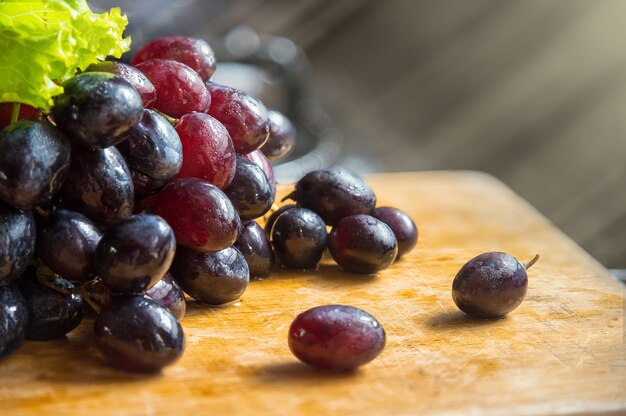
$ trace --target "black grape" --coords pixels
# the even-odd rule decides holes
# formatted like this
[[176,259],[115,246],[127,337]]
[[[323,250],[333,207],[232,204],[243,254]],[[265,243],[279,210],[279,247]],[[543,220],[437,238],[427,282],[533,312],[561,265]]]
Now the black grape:
[[231,201],[238,212],[241,220],[249,220],[260,217],[270,209],[274,200],[272,189],[264,172],[257,164],[241,156],[237,156],[235,176],[230,184],[224,191]]
[[28,307],[17,285],[13,284],[0,286],[0,357],[8,353],[18,347],[21,343],[24,337],[28,320]]
[[31,211],[16,209],[0,201],[0,285],[4,285],[18,278],[26,269],[35,251],[36,228],[34,216]]
[[262,228],[254,221],[249,221],[244,224],[238,240],[234,245],[243,255],[248,265],[251,277],[264,277],[269,275],[274,265],[274,254],[270,243],[267,236]]
[[327,233],[326,232],[326,226],[322,218],[313,211],[303,208],[295,208],[286,211],[277,218],[272,229],[271,241],[277,255],[284,264],[289,267],[303,269],[314,268],[320,260],[326,246]]
[[0,132],[0,198],[13,206],[20,208],[31,208],[49,201],[59,190],[66,176],[70,163],[70,143],[61,132],[52,125],[38,121],[23,120],[12,124]]
[[82,146],[97,149],[106,148],[116,144],[125,139],[126,133],[139,122],[143,109],[142,101],[138,92],[126,81],[110,73],[98,72],[85,72],[75,76],[64,84],[64,93],[56,97],[52,112],[55,121],[60,129],[65,132],[72,141]]

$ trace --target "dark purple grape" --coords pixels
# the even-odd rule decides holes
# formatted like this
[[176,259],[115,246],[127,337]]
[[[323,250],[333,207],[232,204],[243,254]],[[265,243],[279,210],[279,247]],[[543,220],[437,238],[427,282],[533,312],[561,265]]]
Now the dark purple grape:
[[62,197],[64,207],[83,213],[94,222],[106,225],[110,225],[132,214],[134,202],[134,191],[132,179],[127,165],[119,151],[114,146],[99,150],[91,150],[74,148],[69,174],[60,193]]
[[183,247],[179,247],[176,254],[170,273],[188,295],[200,302],[212,305],[219,305],[236,300],[243,294],[249,282],[249,269],[243,255],[233,246],[217,252],[204,253]]
[[526,270],[536,261],[537,257],[526,267],[519,262],[516,258],[506,253],[498,252],[486,252],[472,259],[461,268],[454,279],[452,287],[452,296],[455,303],[462,311],[471,316],[479,318],[501,318],[519,306],[527,293],[528,280]]
[[35,220],[31,211],[21,210],[0,202],[0,286],[7,284],[19,277],[26,269],[35,251],[36,233],[36,227]]
[[211,101],[210,94],[199,75],[188,66],[180,62],[167,59],[153,59],[138,63],[135,67],[145,74],[155,87],[158,96],[153,107],[171,117],[178,118],[190,112],[207,112]]
[[111,73],[118,76],[128,82],[140,94],[144,108],[151,108],[156,100],[156,90],[154,86],[146,76],[140,71],[133,67],[117,61],[103,61],[98,63],[90,65],[85,72],[104,72]]
[[264,230],[267,236],[270,237],[273,226],[276,220],[282,213],[286,211],[298,207],[294,204],[285,204],[271,214],[267,220],[266,224],[265,225]]
[[[27,273],[17,281],[29,309],[29,317],[25,335],[27,339],[38,340],[50,340],[62,337],[77,327],[83,318],[83,300],[81,296],[76,294],[64,294],[38,282],[34,273]],[[75,285],[64,279],[56,279],[55,283],[62,286],[66,290],[74,289]]]
[[23,120],[12,124],[0,132],[0,198],[11,205],[20,208],[30,208],[48,201],[60,190],[70,165],[70,152],[71,148],[69,142],[61,132],[52,125],[38,121]]
[[386,338],[385,331],[376,319],[365,311],[354,307],[341,305],[326,305],[312,308],[298,315],[291,325],[288,338],[290,349],[297,358],[306,363],[317,367],[335,370],[351,370],[369,362],[381,353],[385,345]]
[[208,81],[216,68],[216,61],[214,53],[207,42],[200,39],[182,36],[166,36],[153,40],[142,46],[133,58],[132,65],[136,65],[144,61],[156,58],[174,60],[186,64],[200,75],[203,81]]
[[416,245],[418,238],[418,231],[416,226],[412,219],[404,212],[398,208],[390,207],[378,207],[373,210],[371,215],[388,225],[393,232],[396,238],[398,246],[398,253],[397,258],[400,258],[404,254],[410,252]]
[[369,215],[354,215],[342,219],[331,231],[328,238],[328,247],[333,258],[343,269],[355,273],[372,274],[389,267],[397,257],[398,248],[396,239],[391,228],[381,221]]
[[242,253],[248,265],[251,277],[264,277],[269,275],[274,265],[274,254],[270,243],[267,236],[259,225],[254,221],[249,221],[243,224],[242,232],[234,246]]
[[266,176],[260,167],[256,163],[237,155],[235,176],[229,186],[224,191],[239,213],[241,220],[250,220],[263,216],[271,207],[274,200],[273,193]]
[[184,334],[180,324],[168,309],[142,295],[119,295],[112,297],[111,301],[100,311],[94,323],[94,335],[95,345],[109,363],[123,370],[135,372],[153,372],[173,363],[181,357],[185,347]]
[[64,93],[56,97],[52,112],[57,126],[75,143],[88,148],[101,149],[117,144],[125,138],[125,134],[140,120],[143,109],[143,104],[139,93],[126,81],[121,78],[110,73],[100,72],[85,72],[75,76],[64,84]]
[[226,128],[232,140],[237,153],[244,154],[260,148],[267,140],[269,136],[269,121],[266,108],[259,100],[236,89],[208,82],[207,87],[211,95],[211,103],[208,114],[220,121]]
[[264,172],[270,186],[273,198],[275,198],[276,192],[276,182],[272,166],[266,156],[259,150],[255,150],[251,152],[241,156],[257,164]]
[[155,206],[155,212],[166,220],[174,231],[178,244],[201,251],[218,251],[230,246],[237,240],[242,226],[238,213],[226,195],[215,186],[203,180],[195,178],[180,178],[168,183],[159,194]]
[[21,343],[24,337],[28,320],[28,306],[16,284],[9,284],[0,287],[0,357],[8,353],[18,347]]
[[267,141],[260,149],[267,157],[271,161],[278,161],[289,155],[295,146],[296,138],[296,129],[288,118],[278,111],[268,111],[268,117],[270,121],[270,133]]
[[340,167],[327,170],[319,170],[311,172],[306,175],[297,182],[293,196],[299,206],[313,210],[321,216],[328,225],[336,225],[341,219],[351,215],[362,214],[369,214],[374,209],[376,202],[376,197],[373,191],[365,181],[355,173]]
[[313,211],[303,208],[294,208],[283,213],[276,219],[272,231],[271,238],[274,249],[279,258],[286,266],[294,268],[303,269],[314,268],[319,262],[325,249],[327,236],[326,230],[326,226],[322,218]]
[[145,291],[145,295],[156,302],[165,307],[179,320],[184,317],[186,309],[186,301],[183,291],[178,284],[169,273],[168,273],[152,287]]
[[144,174],[133,170],[130,171],[134,189],[135,196],[137,200],[142,200],[150,196],[158,194],[161,189],[166,185],[167,181],[163,180],[155,180]]
[[118,144],[118,148],[123,155],[130,169],[140,172],[156,180],[167,180],[176,176],[181,169],[183,157],[181,140],[173,126],[161,115],[151,110],[145,109],[141,119],[127,134],[127,139]]
[[167,273],[173,259],[176,247],[176,243],[172,229],[162,218],[155,215],[145,214],[136,214],[106,229],[97,247],[96,254],[96,270],[103,283],[110,288],[112,292],[127,293],[141,292],[151,287]]
[[71,281],[87,281],[95,276],[95,253],[97,245],[101,237],[101,233],[95,224],[82,214],[59,208],[48,217],[39,229],[37,240],[37,253],[40,260],[55,273]]

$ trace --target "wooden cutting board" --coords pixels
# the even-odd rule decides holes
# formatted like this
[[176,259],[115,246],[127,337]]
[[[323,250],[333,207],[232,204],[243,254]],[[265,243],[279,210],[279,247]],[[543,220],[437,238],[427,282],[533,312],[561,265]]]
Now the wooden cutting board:
[[[379,205],[393,205],[408,211],[421,231],[418,246],[412,253],[374,278],[343,273],[328,261],[315,271],[279,270],[269,278],[251,283],[240,302],[215,309],[191,302],[183,322],[188,347],[182,359],[159,374],[148,376],[125,373],[106,366],[91,343],[92,319],[88,319],[65,339],[51,342],[25,342],[21,349],[0,361],[0,415],[231,415],[287,414],[291,415],[484,414],[498,415],[626,412],[626,357],[624,345],[624,289],[608,272],[526,203],[491,176],[472,172],[430,172],[374,175],[368,179],[378,194]],[[287,347],[287,331],[295,315],[311,307],[332,302],[362,307],[380,320],[387,332],[387,345],[381,356],[352,374],[318,371],[296,361]],[[496,250],[509,252],[525,262],[538,252],[542,259],[529,271],[529,293],[521,306],[505,319],[494,321],[471,320],[456,309],[450,294],[452,279],[462,264],[479,253]]]

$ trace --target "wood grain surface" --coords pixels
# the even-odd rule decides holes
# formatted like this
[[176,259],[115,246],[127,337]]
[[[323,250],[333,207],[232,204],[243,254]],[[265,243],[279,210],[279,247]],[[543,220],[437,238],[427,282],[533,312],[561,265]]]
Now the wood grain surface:
[[[368,178],[378,194],[379,205],[394,205],[408,211],[420,229],[419,245],[412,253],[373,278],[344,273],[328,261],[313,271],[278,270],[269,278],[251,283],[240,301],[226,307],[212,308],[190,302],[183,323],[188,347],[182,359],[159,374],[147,376],[124,373],[106,366],[91,343],[92,319],[87,319],[65,339],[51,342],[25,342],[21,349],[0,361],[0,415],[89,415],[282,414],[298,415],[371,414],[582,414],[626,411],[626,358],[624,344],[624,289],[606,270],[516,195],[490,176],[472,172],[428,172],[374,175]],[[387,333],[387,345],[380,357],[352,374],[318,371],[298,362],[289,351],[286,338],[289,325],[298,313],[313,306],[332,303],[348,304],[365,309],[379,319]],[[457,310],[450,296],[451,282],[459,267],[475,255],[492,250],[507,251],[525,262],[538,252],[543,258],[529,271],[529,293],[521,306],[505,319],[493,321],[471,320]]]

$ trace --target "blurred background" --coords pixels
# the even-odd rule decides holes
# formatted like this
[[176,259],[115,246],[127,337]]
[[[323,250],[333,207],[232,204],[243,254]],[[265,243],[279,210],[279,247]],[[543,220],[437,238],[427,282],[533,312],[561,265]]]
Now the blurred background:
[[287,113],[297,124],[301,140],[290,161],[276,169],[283,180],[291,180],[309,169],[338,163],[361,172],[404,171],[439,169],[472,169],[492,173],[521,195],[607,267],[626,270],[626,49],[625,0],[619,0],[267,0],[193,0],[111,1],[88,1],[95,10],[119,6],[128,14],[134,48],[159,35],[180,34],[206,38],[218,54],[217,80],[251,91],[269,105]]

